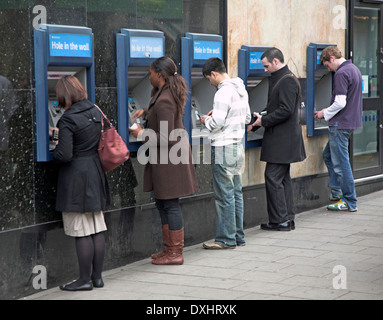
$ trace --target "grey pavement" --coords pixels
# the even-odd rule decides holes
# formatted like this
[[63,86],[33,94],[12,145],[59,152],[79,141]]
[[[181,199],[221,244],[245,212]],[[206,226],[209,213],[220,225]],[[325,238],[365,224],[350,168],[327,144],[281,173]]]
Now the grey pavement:
[[102,273],[106,287],[82,292],[68,292],[55,288],[42,291],[21,299],[32,300],[185,300],[268,300],[272,299],[285,300],[291,299],[330,300],[379,300],[383,299],[383,190],[359,198],[358,213],[340,213],[327,211],[325,207],[305,212],[296,216],[296,230],[289,232],[274,232],[261,230],[259,226],[246,230],[246,246],[233,249],[212,251],[203,249],[201,243],[184,249],[185,264],[181,266],[158,266],[151,264],[150,258]]

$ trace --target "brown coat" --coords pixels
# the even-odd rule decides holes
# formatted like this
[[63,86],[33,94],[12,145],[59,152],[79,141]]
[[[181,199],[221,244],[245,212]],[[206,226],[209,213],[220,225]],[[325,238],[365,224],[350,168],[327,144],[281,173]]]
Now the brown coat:
[[[181,116],[177,114],[177,106],[168,85],[164,85],[152,98],[149,104],[148,113],[148,128],[154,131],[157,137],[156,145],[152,146],[149,151],[151,157],[157,153],[157,161],[152,160],[146,165],[144,173],[144,192],[154,191],[155,198],[160,199],[173,199],[183,197],[195,193],[198,189],[198,185],[196,177],[194,165],[192,163],[192,156],[190,144],[187,135],[174,141],[169,140],[169,134],[175,129],[183,129],[179,132],[185,132]],[[183,163],[174,164],[175,160],[171,161],[175,155],[175,150],[177,156],[181,158]],[[168,129],[160,135],[160,121],[163,128],[167,123]]]

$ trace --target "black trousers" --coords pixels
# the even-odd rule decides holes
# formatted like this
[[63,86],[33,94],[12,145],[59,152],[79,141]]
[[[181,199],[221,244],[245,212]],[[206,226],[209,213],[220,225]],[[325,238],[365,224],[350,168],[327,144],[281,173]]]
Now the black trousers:
[[269,219],[269,223],[282,223],[288,220],[294,220],[295,216],[294,209],[292,184],[290,174],[290,164],[281,164],[267,163],[265,171],[265,180],[267,203],[267,207]]

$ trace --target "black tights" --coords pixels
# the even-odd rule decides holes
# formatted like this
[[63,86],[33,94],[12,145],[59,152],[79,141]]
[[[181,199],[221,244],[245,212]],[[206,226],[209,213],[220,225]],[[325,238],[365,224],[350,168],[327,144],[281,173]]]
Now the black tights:
[[92,280],[100,279],[102,271],[105,253],[105,239],[103,233],[97,233],[89,236],[79,237],[75,237],[75,243],[78,260],[79,267],[79,271],[80,275],[78,280],[70,285],[76,286],[80,286]]

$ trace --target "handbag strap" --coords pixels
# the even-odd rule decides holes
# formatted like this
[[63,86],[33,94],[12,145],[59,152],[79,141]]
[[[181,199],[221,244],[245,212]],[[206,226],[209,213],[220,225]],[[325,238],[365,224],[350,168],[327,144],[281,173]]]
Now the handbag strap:
[[95,104],[93,105],[99,110],[103,117],[101,120],[102,127],[102,131],[104,131],[104,125],[103,118],[105,118],[105,119],[111,128],[112,127],[114,126],[112,124],[107,117],[99,107]]

